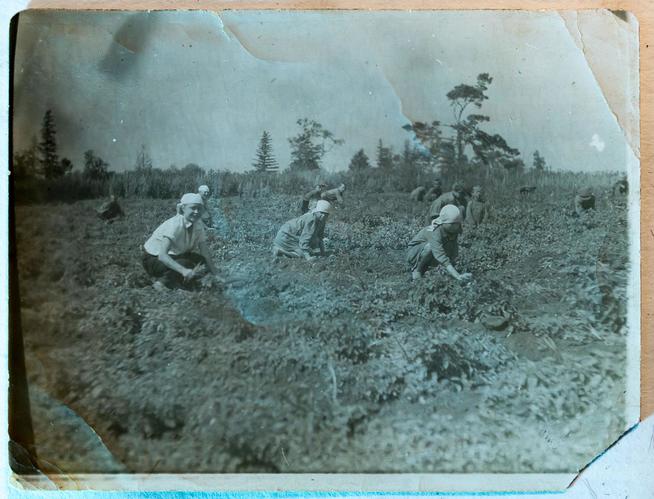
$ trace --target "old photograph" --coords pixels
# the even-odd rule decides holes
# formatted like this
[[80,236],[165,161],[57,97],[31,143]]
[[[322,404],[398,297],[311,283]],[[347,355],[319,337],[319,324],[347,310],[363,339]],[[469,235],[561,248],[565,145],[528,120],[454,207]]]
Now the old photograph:
[[627,12],[427,11],[167,11],[151,12],[27,10],[14,18],[11,115],[10,462],[17,475],[132,474],[309,474],[577,473],[638,422],[639,387],[638,32],[636,19]]

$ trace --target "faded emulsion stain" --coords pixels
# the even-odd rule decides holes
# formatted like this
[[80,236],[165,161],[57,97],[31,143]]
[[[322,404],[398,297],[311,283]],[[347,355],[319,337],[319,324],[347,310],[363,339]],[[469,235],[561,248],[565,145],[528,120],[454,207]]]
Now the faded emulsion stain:
[[148,46],[148,41],[151,33],[157,29],[157,16],[144,12],[138,12],[128,16],[113,36],[113,42],[107,49],[105,54],[99,62],[98,67],[107,77],[118,80],[123,79],[134,70],[144,51]]

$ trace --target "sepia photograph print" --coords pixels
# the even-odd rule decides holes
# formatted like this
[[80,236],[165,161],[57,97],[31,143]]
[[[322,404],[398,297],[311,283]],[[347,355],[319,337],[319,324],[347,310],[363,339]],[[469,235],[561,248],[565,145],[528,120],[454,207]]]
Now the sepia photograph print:
[[[122,476],[111,488],[140,488],[129,479],[196,475],[206,489],[253,490],[262,482],[271,490],[334,489],[379,490],[452,490],[433,476],[471,476],[468,490],[560,489],[639,421],[639,204],[638,21],[624,11],[88,11],[26,10],[15,17],[12,26],[10,226],[10,462],[16,482],[42,488],[90,486]],[[522,481],[493,485],[493,476],[511,476]]]

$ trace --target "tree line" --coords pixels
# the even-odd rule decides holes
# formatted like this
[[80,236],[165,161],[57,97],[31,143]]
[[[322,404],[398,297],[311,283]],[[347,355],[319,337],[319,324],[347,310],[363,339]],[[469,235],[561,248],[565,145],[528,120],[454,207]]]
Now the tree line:
[[[445,94],[453,114],[450,122],[435,120],[428,123],[417,121],[401,127],[409,134],[401,151],[395,151],[380,138],[374,152],[374,165],[364,149],[359,149],[350,160],[348,168],[355,179],[362,180],[374,167],[396,185],[413,182],[422,177],[437,174],[446,177],[458,176],[470,172],[483,173],[490,176],[496,172],[508,173],[524,171],[525,164],[518,150],[510,146],[501,135],[488,133],[483,127],[491,121],[490,117],[479,112],[488,97],[487,93],[493,79],[488,73],[481,73],[474,84],[459,84]],[[55,118],[52,111],[47,109],[42,120],[39,142],[34,138],[30,147],[13,155],[13,172],[17,179],[40,177],[47,180],[59,179],[72,172],[74,165],[68,158],[58,158]],[[321,170],[325,156],[334,148],[342,145],[345,141],[337,137],[317,121],[306,118],[297,119],[298,133],[288,139],[291,153],[289,170],[299,172]],[[263,130],[252,164],[252,171],[269,174],[278,173],[280,169],[273,150],[271,133]],[[84,162],[81,172],[82,178],[98,182],[106,181],[112,174],[109,164],[91,149],[84,152]],[[137,153],[133,169],[141,172],[153,169],[153,162],[144,144]],[[548,165],[538,150],[533,155],[532,168],[537,171],[548,171]],[[189,163],[182,169],[188,173],[199,173],[203,171],[197,164]],[[170,165],[169,170],[177,170],[176,165]]]

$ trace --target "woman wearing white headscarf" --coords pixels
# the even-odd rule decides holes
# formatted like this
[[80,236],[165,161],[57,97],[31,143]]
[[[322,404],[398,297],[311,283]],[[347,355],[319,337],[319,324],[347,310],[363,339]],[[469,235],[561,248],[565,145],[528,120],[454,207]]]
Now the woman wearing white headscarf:
[[315,254],[319,252],[320,256],[325,254],[323,238],[325,225],[332,208],[330,202],[323,200],[319,200],[312,211],[284,223],[279,230],[273,242],[273,256],[302,257],[308,260],[312,260]]
[[186,193],[181,199],[177,207],[177,215],[167,220],[158,227],[144,245],[143,265],[147,273],[156,280],[155,285],[158,289],[179,287],[203,275],[202,263],[206,266],[213,275],[217,276],[217,270],[212,261],[206,241],[206,237],[201,217],[204,208],[202,197],[196,193]]
[[206,185],[201,185],[198,189],[198,193],[201,197],[204,205],[204,209],[201,215],[202,222],[203,222],[206,228],[212,228],[214,227],[212,211],[209,206],[209,202],[211,195],[210,188]]
[[457,280],[462,281],[469,280],[472,276],[467,273],[460,274],[453,266],[452,262],[458,256],[458,236],[461,232],[461,225],[463,218],[458,207],[451,205],[446,205],[440,211],[439,216],[432,221],[431,225],[424,228],[408,243],[407,260],[411,267],[413,280],[422,278],[427,269],[436,265],[443,265],[449,274]]

